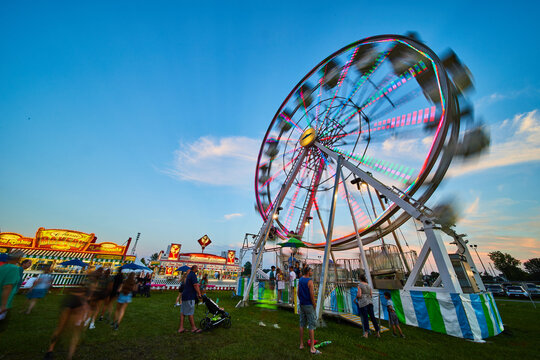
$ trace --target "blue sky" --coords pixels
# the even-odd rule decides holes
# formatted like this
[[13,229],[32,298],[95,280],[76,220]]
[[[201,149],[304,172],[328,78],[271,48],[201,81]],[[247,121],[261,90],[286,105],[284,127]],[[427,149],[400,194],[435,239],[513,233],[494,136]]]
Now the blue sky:
[[507,251],[522,259],[540,256],[540,194],[537,186],[540,169],[540,80],[537,19],[538,5],[531,2],[454,2],[442,5],[436,3],[372,2],[207,2],[198,5],[191,2],[59,2],[1,2],[0,7],[0,138],[0,229],[33,236],[38,227],[63,228],[95,233],[101,241],[121,242],[141,231],[138,253],[144,257],[174,242],[183,243],[183,251],[199,251],[196,240],[206,233],[214,242],[207,251],[215,253],[232,248],[238,249],[246,232],[257,232],[262,222],[254,210],[253,181],[257,152],[271,118],[289,91],[310,69],[329,54],[358,39],[384,33],[402,34],[414,29],[437,54],[451,47],[474,73],[476,114],[491,128],[492,144],[489,154],[476,163],[450,169],[450,175],[433,200],[450,196],[459,198],[464,216],[457,229],[468,233],[471,241],[478,244],[481,254],[494,250]]

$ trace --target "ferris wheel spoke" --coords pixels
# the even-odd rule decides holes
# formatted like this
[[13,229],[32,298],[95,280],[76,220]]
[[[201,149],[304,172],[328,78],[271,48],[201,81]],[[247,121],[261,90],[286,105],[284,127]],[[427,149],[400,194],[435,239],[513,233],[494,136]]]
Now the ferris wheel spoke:
[[295,160],[303,153],[299,152],[296,156],[291,158],[291,160],[277,171],[271,176],[263,183],[262,187],[266,187],[266,186],[277,178],[280,174],[280,173],[285,171],[288,167],[292,165]]

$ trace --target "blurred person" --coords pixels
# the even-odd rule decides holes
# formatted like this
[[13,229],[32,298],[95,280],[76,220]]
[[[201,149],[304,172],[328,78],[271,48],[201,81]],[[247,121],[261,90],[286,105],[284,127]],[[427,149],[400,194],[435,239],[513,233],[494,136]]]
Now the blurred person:
[[151,273],[147,273],[144,280],[144,284],[143,295],[146,297],[150,297],[150,292],[152,280],[152,275]]
[[98,297],[96,293],[97,292],[99,280],[103,272],[103,268],[99,267],[94,270],[89,272],[86,281],[86,287],[88,294],[88,305],[85,309],[84,319],[85,319],[84,325],[88,326],[92,320],[92,316],[96,310],[97,302]]
[[197,328],[194,321],[194,317],[195,303],[196,299],[201,297],[200,289],[197,277],[197,273],[198,269],[197,265],[193,265],[186,279],[182,295],[181,313],[180,322],[180,326],[177,333],[182,333],[186,331],[184,327],[184,318],[188,316],[192,331],[192,333],[199,333],[203,331]]
[[314,293],[314,286],[311,278],[313,274],[313,270],[306,265],[303,270],[303,276],[300,278],[298,288],[299,310],[299,321],[300,343],[299,349],[304,349],[304,343],[303,337],[304,333],[304,328],[307,327],[309,334],[309,345],[311,354],[321,354],[321,352],[315,348],[315,337],[314,332],[316,328],[316,321],[317,321],[315,305],[316,303]]
[[114,312],[115,314],[114,305],[119,295],[119,289],[122,284],[124,280],[124,275],[123,277],[122,269],[119,269],[117,273],[113,278],[110,285],[111,287],[109,294],[109,296],[106,300],[104,305],[105,311],[105,315],[112,325],[114,322]]
[[126,309],[129,303],[131,303],[133,294],[138,285],[133,272],[128,275],[127,279],[123,282],[119,289],[119,296],[118,296],[114,322],[113,327],[114,330],[118,330],[119,326],[122,321],[125,314]]
[[371,286],[367,283],[367,279],[363,273],[360,277],[360,282],[358,285],[358,292],[356,297],[353,301],[357,304],[362,320],[363,330],[364,332],[363,337],[368,339],[369,329],[369,321],[368,316],[372,322],[376,332],[376,336],[380,338],[380,330],[379,325],[375,317],[374,312],[372,296],[372,290]]
[[0,266],[0,332],[3,332],[7,327],[9,316],[9,310],[12,306],[13,299],[19,288],[22,282],[22,276],[24,269],[29,267],[28,263],[21,263],[21,267],[17,265],[21,258],[25,255],[21,250],[16,250],[9,253],[7,261],[4,265]]
[[95,281],[95,287],[91,297],[92,303],[92,309],[90,315],[91,320],[90,322],[89,329],[95,329],[95,321],[103,306],[105,301],[109,296],[110,290],[111,288],[110,269],[108,268],[97,273],[97,278]]
[[28,303],[27,309],[25,313],[30,314],[36,303],[38,299],[42,299],[48,292],[52,284],[53,278],[51,274],[51,267],[47,267],[42,274],[41,273],[35,282],[34,282],[27,295]]
[[189,272],[190,272],[190,269],[188,269],[182,276],[180,280],[179,293],[176,299],[175,307],[180,306],[181,306],[181,299],[184,288],[185,281]]
[[56,329],[53,333],[45,358],[47,360],[53,359],[53,353],[55,346],[58,341],[61,334],[66,330],[71,334],[71,339],[68,351],[67,359],[72,359],[77,347],[82,329],[84,328],[84,318],[88,304],[88,287],[78,286],[80,287],[73,288],[68,295],[64,296],[62,303],[62,308]]

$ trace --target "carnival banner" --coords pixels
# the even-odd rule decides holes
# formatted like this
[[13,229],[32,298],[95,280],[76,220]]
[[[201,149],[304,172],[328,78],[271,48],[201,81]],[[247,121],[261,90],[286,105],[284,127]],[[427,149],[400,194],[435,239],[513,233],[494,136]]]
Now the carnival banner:
[[95,236],[93,233],[89,234],[71,230],[53,229],[49,229],[39,228],[36,234],[36,247],[42,249],[63,250],[80,251],[84,250],[89,243],[93,240]]
[[126,247],[125,246],[121,246],[114,243],[108,242],[103,242],[105,243],[93,244],[89,244],[85,251],[89,252],[102,253],[123,255],[126,249]]
[[234,264],[235,262],[235,251],[233,250],[228,250],[227,255],[227,264]]
[[198,242],[201,246],[203,253],[204,251],[204,249],[212,242],[208,236],[206,235],[205,235],[199,239]]
[[170,248],[168,256],[168,260],[174,260],[174,261],[178,260],[181,247],[181,244],[176,244],[174,243],[170,245]]
[[2,232],[4,233],[0,233],[0,246],[19,247],[32,247],[33,241],[34,240],[30,238],[26,238],[19,234],[15,233],[7,232]]

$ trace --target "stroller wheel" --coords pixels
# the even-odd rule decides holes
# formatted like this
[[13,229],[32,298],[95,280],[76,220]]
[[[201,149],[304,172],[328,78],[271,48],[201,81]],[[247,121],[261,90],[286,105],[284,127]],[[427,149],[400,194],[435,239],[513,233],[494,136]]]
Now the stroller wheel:
[[209,330],[211,327],[211,320],[208,318],[202,318],[200,322],[200,328],[204,330]]
[[230,328],[232,324],[230,316],[229,318],[227,318],[223,321],[222,325],[223,327],[228,329],[229,328]]

